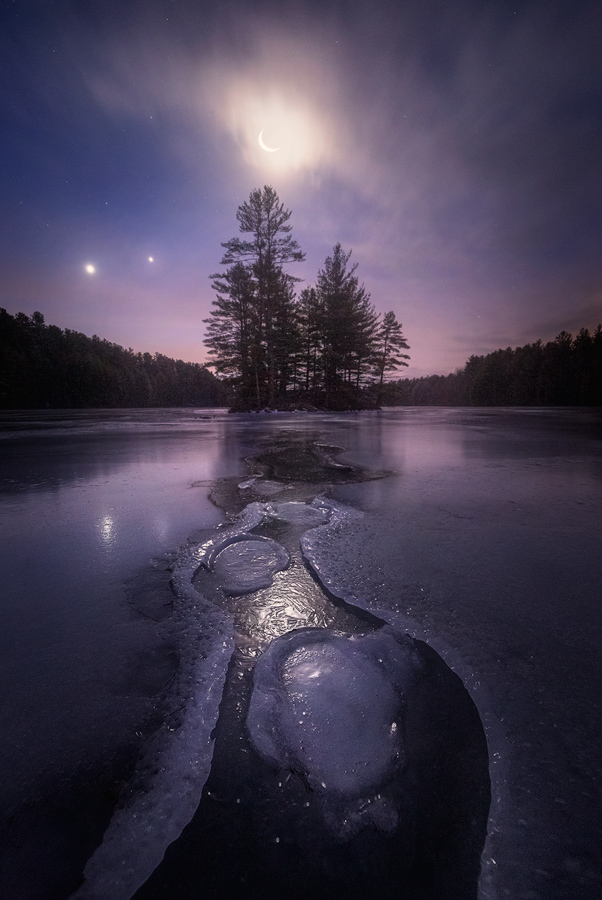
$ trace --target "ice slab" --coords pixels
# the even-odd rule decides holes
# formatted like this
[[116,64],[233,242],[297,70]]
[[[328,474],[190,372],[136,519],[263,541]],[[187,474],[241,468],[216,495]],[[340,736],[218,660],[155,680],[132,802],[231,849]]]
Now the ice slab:
[[258,478],[254,485],[254,489],[256,493],[263,497],[269,497],[279,493],[287,486],[283,483],[272,480],[260,480]]
[[[404,699],[420,664],[411,640],[382,631],[360,636],[335,635],[322,629],[303,629],[283,636],[274,641],[259,660],[254,671],[254,687],[247,719],[247,726],[254,746],[261,756],[277,766],[300,772],[313,790],[325,799],[325,818],[338,830],[353,818],[354,829],[370,822],[388,830],[396,827],[396,812],[380,797],[380,791],[404,766]],[[369,811],[362,817],[362,807]]]
[[274,519],[296,525],[311,528],[327,523],[330,518],[330,507],[324,502],[317,500],[309,504],[298,501],[276,502],[266,505],[266,515]]
[[211,561],[211,568],[221,581],[225,592],[232,595],[238,595],[256,591],[271,585],[275,573],[286,568],[290,560],[288,553],[281,545],[270,539],[260,536],[239,536],[230,540],[223,548],[219,549]]

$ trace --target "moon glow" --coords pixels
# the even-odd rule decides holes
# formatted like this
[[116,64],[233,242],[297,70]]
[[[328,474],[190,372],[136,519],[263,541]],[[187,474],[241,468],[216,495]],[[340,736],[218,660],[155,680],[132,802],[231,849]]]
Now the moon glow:
[[258,137],[258,141],[260,146],[264,151],[272,153],[277,151],[281,148],[272,148],[266,145],[263,139],[263,128]]

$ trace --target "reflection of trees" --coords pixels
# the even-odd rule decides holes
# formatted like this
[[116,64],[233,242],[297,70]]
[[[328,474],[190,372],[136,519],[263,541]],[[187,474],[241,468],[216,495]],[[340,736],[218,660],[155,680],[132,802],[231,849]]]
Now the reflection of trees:
[[541,340],[521,347],[497,350],[485,356],[471,356],[463,368],[447,376],[434,375],[421,378],[404,379],[384,385],[381,402],[386,405],[508,406],[572,405],[602,406],[602,325],[598,325],[593,334],[583,327],[575,338],[564,330],[554,340],[544,344]]
[[12,316],[0,308],[0,408],[89,408],[211,406],[223,405],[228,402],[223,384],[203,366],[172,359],[160,354],[138,353],[94,336],[90,338],[83,334],[44,323],[44,317],[37,311],[30,317],[22,313]]

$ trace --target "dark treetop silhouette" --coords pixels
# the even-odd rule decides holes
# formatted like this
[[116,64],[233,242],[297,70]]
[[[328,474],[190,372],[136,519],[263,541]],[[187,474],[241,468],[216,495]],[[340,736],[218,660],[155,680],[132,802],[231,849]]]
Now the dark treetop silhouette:
[[435,375],[384,383],[382,405],[443,406],[602,406],[602,325],[598,325],[593,333],[583,327],[575,338],[564,330],[555,339],[544,344],[541,340],[521,347],[500,349],[484,356],[471,355],[464,367],[447,376]]
[[169,358],[161,354],[137,353],[95,336],[91,338],[78,332],[45,324],[43,314],[36,312],[30,317],[21,312],[13,316],[0,308],[0,409],[67,408],[196,407],[224,406],[228,403],[226,386],[202,365]]
[[[234,238],[223,244],[225,272],[212,275],[216,298],[207,325],[206,344],[217,372],[229,376],[236,388],[235,409],[257,409],[267,406],[300,406],[339,409],[375,406],[386,373],[406,364],[407,355],[398,352],[408,346],[393,312],[387,313],[381,323],[370,296],[355,274],[357,264],[349,266],[351,252],[345,253],[338,242],[318,273],[316,287],[305,288],[297,299],[293,288],[298,280],[284,268],[305,258],[292,234],[291,211],[285,209],[273,187],[252,190],[249,199],[239,207],[236,215],[242,233],[250,235],[250,239]],[[366,385],[378,383],[378,392],[366,393]]]

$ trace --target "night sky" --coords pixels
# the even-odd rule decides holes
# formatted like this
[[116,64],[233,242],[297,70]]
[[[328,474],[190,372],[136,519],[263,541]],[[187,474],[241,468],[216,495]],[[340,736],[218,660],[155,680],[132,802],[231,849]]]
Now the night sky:
[[[102,337],[133,349],[204,362],[203,324],[213,297],[208,276],[220,268],[221,243],[238,234],[235,211],[253,189],[271,183],[292,213],[293,234],[308,257],[289,270],[311,284],[336,241],[349,251],[378,311],[395,310],[412,350],[407,376],[450,372],[474,355],[596,325],[602,317],[602,4],[595,2],[470,2],[250,2],[58,0],[13,0],[0,6],[0,304],[10,312],[41,310],[48,323]],[[265,144],[278,152],[264,152],[257,139],[262,130]]]

